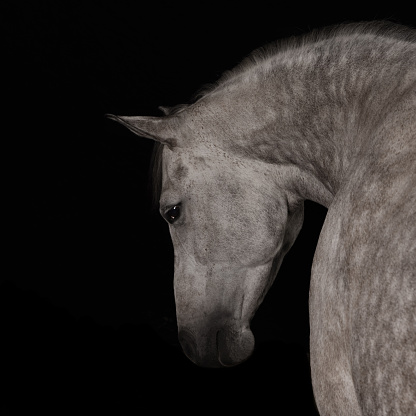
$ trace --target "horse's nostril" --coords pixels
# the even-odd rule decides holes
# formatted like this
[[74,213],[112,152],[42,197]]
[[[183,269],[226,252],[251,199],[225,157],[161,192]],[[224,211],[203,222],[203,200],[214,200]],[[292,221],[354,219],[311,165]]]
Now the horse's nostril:
[[180,330],[178,334],[178,338],[184,353],[191,361],[195,361],[196,357],[196,352],[197,352],[195,339],[194,338],[192,334],[187,330]]

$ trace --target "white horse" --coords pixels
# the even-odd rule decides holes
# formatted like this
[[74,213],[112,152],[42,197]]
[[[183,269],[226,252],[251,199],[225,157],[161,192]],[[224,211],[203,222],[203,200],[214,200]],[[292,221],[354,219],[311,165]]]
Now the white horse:
[[295,240],[303,223],[303,201],[308,198],[329,208],[313,261],[310,291],[310,353],[313,390],[320,415],[416,415],[416,38],[414,30],[383,23],[346,25],[278,44],[256,52],[206,90],[191,104],[163,110],[165,117],[134,117],[110,116],[140,136],[159,142],[157,162],[161,171],[160,212],[168,222],[175,253],[174,286],[180,342],[186,355],[198,365],[214,367],[236,365],[249,357],[255,347],[250,321],[274,279],[284,256]]

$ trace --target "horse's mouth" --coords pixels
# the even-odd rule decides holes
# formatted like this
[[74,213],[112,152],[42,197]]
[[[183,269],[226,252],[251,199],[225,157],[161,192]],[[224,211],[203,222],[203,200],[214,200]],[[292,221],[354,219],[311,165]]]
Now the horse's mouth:
[[251,355],[254,349],[254,337],[250,329],[246,328],[237,330],[224,327],[215,331],[209,330],[206,336],[196,336],[194,332],[187,329],[181,329],[179,332],[179,340],[186,356],[193,362],[199,366],[213,368],[230,367],[238,365],[248,359]]

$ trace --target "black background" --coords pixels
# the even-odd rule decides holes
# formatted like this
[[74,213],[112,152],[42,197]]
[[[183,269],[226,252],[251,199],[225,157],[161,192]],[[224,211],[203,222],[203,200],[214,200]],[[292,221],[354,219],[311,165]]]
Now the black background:
[[173,252],[167,226],[152,206],[148,172],[153,144],[104,118],[104,114],[161,115],[157,106],[184,103],[204,84],[215,81],[225,69],[230,69],[252,50],[278,38],[305,33],[311,29],[347,21],[387,19],[404,24],[415,24],[414,13],[393,3],[366,10],[339,4],[330,11],[327,1],[320,6],[282,5],[240,2],[236,9],[195,2],[181,7],[176,3],[156,3],[74,0],[70,2],[58,1],[2,2],[0,6],[3,110],[2,135],[4,169],[4,223],[6,244],[0,290],[1,356],[0,379],[2,383],[0,413],[5,415],[26,414],[27,410],[56,414],[88,415],[99,414],[125,415],[163,411],[195,412],[208,411],[239,411],[254,405],[257,413],[281,411],[298,415],[315,415],[308,363],[308,293],[311,262],[326,209],[306,201],[305,223],[297,242],[285,259],[275,283],[251,324],[257,341],[255,355],[238,368],[214,371],[197,368],[182,355],[177,342],[173,288]]

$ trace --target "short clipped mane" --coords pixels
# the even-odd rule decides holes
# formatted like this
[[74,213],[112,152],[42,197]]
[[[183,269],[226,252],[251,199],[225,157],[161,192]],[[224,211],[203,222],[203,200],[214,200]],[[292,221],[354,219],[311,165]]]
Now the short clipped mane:
[[[203,97],[220,90],[236,80],[242,75],[260,66],[265,66],[267,61],[278,56],[285,56],[286,53],[291,53],[295,50],[318,42],[339,37],[366,35],[372,35],[380,37],[386,37],[408,42],[416,43],[416,31],[408,27],[398,24],[386,21],[374,21],[372,22],[349,23],[331,26],[315,30],[304,35],[296,36],[281,40],[276,41],[257,49],[252,52],[236,66],[232,69],[224,72],[220,78],[215,82],[204,86],[194,95],[190,101],[192,103]],[[153,206],[158,208],[162,184],[162,161],[163,145],[155,141],[151,162],[151,184],[153,191]],[[189,104],[182,104],[165,110],[164,111],[166,115],[172,115],[180,112],[187,108]]]
[[193,99],[201,98],[225,86],[234,80],[239,76],[259,66],[264,66],[267,61],[278,56],[283,56],[287,53],[291,53],[295,50],[301,48],[306,45],[311,45],[322,41],[339,37],[355,36],[360,35],[372,35],[380,37],[387,37],[409,42],[416,42],[416,32],[408,27],[398,24],[386,21],[372,21],[370,22],[348,23],[340,25],[336,25],[314,30],[305,34],[282,39],[275,41],[254,50],[245,58],[231,70],[225,71],[217,81],[213,83],[205,85],[196,95]]

